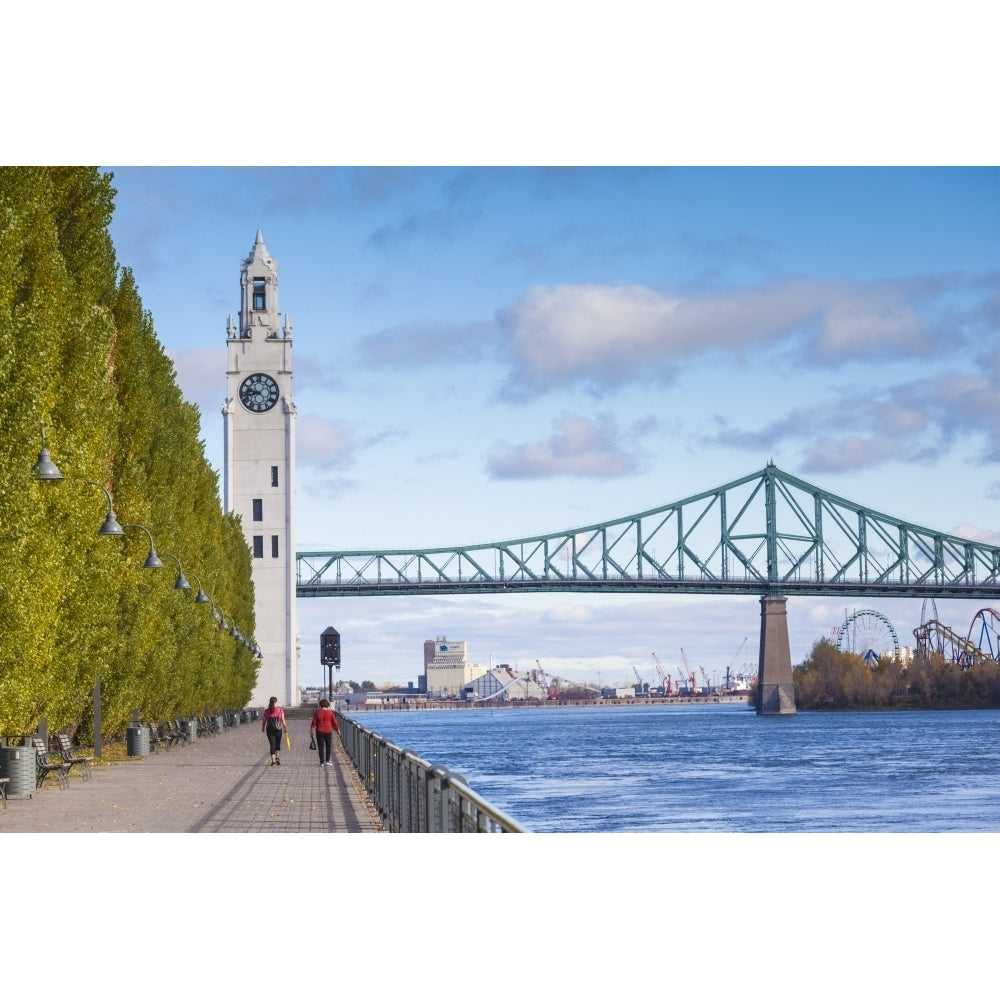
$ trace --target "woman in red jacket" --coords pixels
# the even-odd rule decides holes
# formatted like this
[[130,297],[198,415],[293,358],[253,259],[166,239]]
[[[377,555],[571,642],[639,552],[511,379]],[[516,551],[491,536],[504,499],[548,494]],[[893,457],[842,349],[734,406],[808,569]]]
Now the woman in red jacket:
[[311,724],[311,729],[316,733],[316,742],[319,754],[320,766],[331,766],[332,736],[333,731],[339,732],[339,726],[334,712],[330,710],[329,701],[325,698],[320,701],[320,706],[314,714]]

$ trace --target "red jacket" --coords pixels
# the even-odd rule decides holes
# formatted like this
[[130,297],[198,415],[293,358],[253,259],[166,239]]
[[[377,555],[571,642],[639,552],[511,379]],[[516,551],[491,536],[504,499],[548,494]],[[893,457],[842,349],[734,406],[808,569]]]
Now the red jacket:
[[312,720],[311,727],[321,733],[331,733],[335,731],[339,732],[339,725],[333,712],[327,708],[320,708],[315,713]]

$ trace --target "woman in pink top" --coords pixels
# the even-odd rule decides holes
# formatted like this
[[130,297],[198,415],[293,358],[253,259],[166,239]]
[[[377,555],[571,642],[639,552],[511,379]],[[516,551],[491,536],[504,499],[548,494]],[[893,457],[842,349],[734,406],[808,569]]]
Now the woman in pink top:
[[279,754],[282,736],[286,729],[284,714],[281,707],[277,705],[277,697],[271,696],[267,710],[263,714],[262,730],[267,734],[270,750],[270,765],[281,765]]

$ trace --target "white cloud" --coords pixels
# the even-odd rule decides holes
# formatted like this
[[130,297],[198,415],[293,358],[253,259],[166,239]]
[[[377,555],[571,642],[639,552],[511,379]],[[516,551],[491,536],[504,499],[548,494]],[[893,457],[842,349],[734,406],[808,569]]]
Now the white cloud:
[[1000,546],[1000,532],[988,529],[981,528],[967,524],[962,524],[958,526],[950,529],[948,533],[963,538],[993,546]]
[[524,479],[566,475],[607,480],[635,472],[638,463],[622,444],[613,418],[605,417],[599,422],[575,415],[564,415],[555,421],[556,431],[547,438],[514,446],[504,442],[496,446],[488,462],[490,474],[497,479]]
[[823,438],[806,448],[802,465],[804,471],[813,472],[840,473],[877,466],[898,456],[898,441],[877,437],[865,437],[853,435],[837,438]]
[[868,288],[833,303],[826,312],[821,331],[814,344],[814,353],[817,360],[836,361],[846,358],[860,358],[931,353],[933,346],[929,333],[907,301],[900,286],[884,284]]
[[513,349],[517,378],[544,385],[556,385],[576,379],[609,382],[669,372],[672,362],[714,349],[735,352],[756,344],[763,344],[793,332],[817,317],[835,298],[835,286],[823,282],[797,281],[774,286],[686,299],[639,286],[569,285],[533,288],[498,317]]
[[198,406],[203,416],[213,410],[218,414],[224,400],[225,390],[224,382],[220,384],[220,372],[226,371],[226,347],[204,348],[173,351],[169,355],[175,367],[178,384],[186,400]]
[[[654,376],[667,377],[680,359],[721,352],[735,355],[770,345],[803,346],[814,363],[835,364],[855,360],[925,356],[943,346],[916,308],[916,302],[931,310],[953,289],[947,280],[921,282],[888,281],[856,286],[845,282],[797,279],[756,287],[688,297],[661,292],[645,286],[584,284],[533,287],[497,317],[512,351],[514,370],[510,385],[549,388],[576,381],[612,383]],[[957,349],[960,335],[950,329],[949,350]]]
[[346,426],[341,422],[313,415],[306,415],[298,419],[296,434],[297,457],[302,461],[323,469],[343,468],[351,463],[356,446]]
[[494,323],[425,322],[405,324],[383,330],[362,339],[359,345],[363,362],[369,365],[414,367],[447,364],[465,361],[478,361],[491,355],[496,349],[497,331]]
[[795,410],[755,431],[736,427],[723,418],[716,418],[717,432],[703,437],[703,443],[747,450],[757,455],[763,450],[774,451],[791,442],[801,442],[803,471],[839,473],[875,467],[889,461],[925,463],[947,452],[955,442],[982,441],[981,458],[986,461],[1000,461],[1000,398],[988,376],[955,372],[886,386],[879,391],[864,393],[849,385],[834,390],[828,402]]

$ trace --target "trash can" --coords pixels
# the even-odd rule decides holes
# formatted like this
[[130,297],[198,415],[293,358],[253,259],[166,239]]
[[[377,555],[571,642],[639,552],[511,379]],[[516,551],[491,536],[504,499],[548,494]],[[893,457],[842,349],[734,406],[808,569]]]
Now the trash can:
[[195,742],[198,734],[198,727],[196,719],[190,719],[183,724],[187,727],[189,742]]
[[224,729],[224,721],[222,715],[217,715],[213,717],[214,732],[217,734],[221,734]]
[[0,746],[0,777],[8,778],[7,791],[8,797],[16,795],[26,795],[31,799],[36,789],[36,752],[33,747],[17,746]]
[[149,754],[150,750],[150,744],[149,731],[146,725],[127,728],[127,752],[129,757],[138,756],[145,756]]

